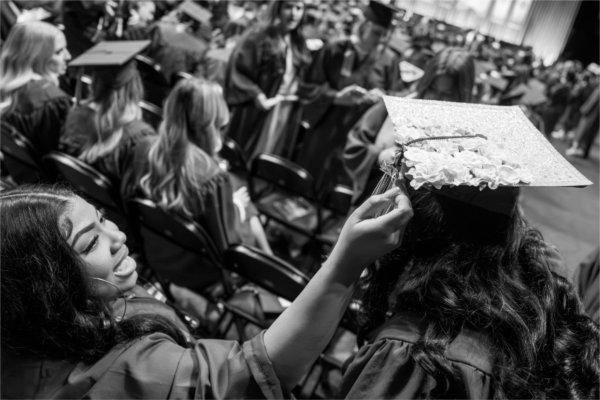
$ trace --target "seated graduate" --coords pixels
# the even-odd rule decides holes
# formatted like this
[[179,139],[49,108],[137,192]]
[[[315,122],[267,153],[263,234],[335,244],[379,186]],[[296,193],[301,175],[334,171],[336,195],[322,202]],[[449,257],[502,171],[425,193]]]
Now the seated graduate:
[[127,40],[147,40],[151,39],[151,34],[152,24],[156,10],[156,6],[154,1],[140,0],[132,1],[127,3],[129,11],[129,17],[127,23],[127,27],[123,34],[123,38]]
[[93,67],[91,97],[73,108],[67,117],[64,133],[60,141],[61,150],[86,162],[114,181],[119,182],[131,161],[135,147],[143,137],[156,134],[153,128],[142,120],[142,113],[139,103],[143,95],[143,85],[133,57],[147,42],[128,53],[125,58],[116,58],[118,53],[110,54],[112,46],[123,46],[126,42],[104,42],[97,46],[109,44],[106,48],[107,54],[102,56],[103,60],[99,61],[94,47],[70,64],[75,66],[86,65]]
[[[382,182],[382,190],[391,176],[404,176],[411,181],[408,192],[414,212],[401,246],[378,261],[370,271],[363,298],[365,309],[360,335],[370,341],[357,354],[345,371],[341,398],[597,398],[600,379],[599,328],[583,311],[573,287],[566,278],[556,273],[557,254],[525,220],[518,205],[519,185],[548,185],[547,175],[557,182],[573,173],[584,180],[573,184],[590,184],[553,149],[549,149],[531,165],[520,162],[547,145],[540,133],[529,129],[526,122],[521,130],[513,122],[490,116],[486,138],[469,133],[482,117],[456,117],[456,109],[443,114],[440,110],[415,101],[416,108],[396,110],[404,116],[415,111],[414,120],[426,129],[426,118],[417,108],[431,115],[439,115],[437,134],[398,124],[398,140],[404,144],[396,164],[391,165]],[[507,136],[512,140],[524,136],[532,143],[515,154],[502,151],[493,144]],[[443,121],[465,127],[446,131]],[[513,113],[510,118],[526,119]],[[455,139],[439,139],[454,134]]]
[[[348,135],[343,155],[344,167],[351,179],[354,193],[354,203],[359,204],[372,192],[382,175],[379,166],[382,162],[389,160],[397,150],[394,143],[393,128],[383,101],[379,101],[368,110],[352,128]],[[460,102],[473,102],[472,92],[475,80],[473,58],[466,50],[457,48],[446,48],[429,61],[422,76],[417,85],[416,92],[408,96],[423,99]]]
[[[272,253],[256,211],[245,187],[236,188],[228,172],[220,168],[216,155],[222,146],[221,132],[229,120],[229,113],[223,97],[222,90],[218,84],[194,78],[181,80],[172,90],[165,103],[163,118],[157,137],[149,137],[140,142],[136,149],[134,159],[122,182],[122,193],[124,198],[139,196],[150,199],[163,209],[183,218],[198,222],[210,235],[221,251],[240,242],[257,247],[268,253]],[[197,265],[190,265],[191,275],[197,275]],[[177,269],[184,269],[182,260],[177,260]],[[218,278],[221,274],[217,273],[213,275]]]
[[27,22],[16,24],[12,29],[6,41],[3,45],[0,57],[0,109],[3,121],[9,124],[31,141],[35,151],[42,155],[57,148],[60,135],[68,112],[71,106],[71,98],[58,87],[58,78],[66,73],[67,63],[71,57],[66,47],[65,35],[56,27],[44,22]]
[[[3,398],[148,398],[159,399],[184,398],[283,398],[307,371],[330,340],[348,303],[354,284],[364,267],[399,244],[404,227],[411,216],[410,206],[405,195],[397,188],[369,200],[349,218],[331,255],[293,303],[269,328],[248,342],[217,340],[187,340],[168,313],[130,313],[121,318],[114,317],[110,301],[134,288],[137,278],[136,263],[128,254],[125,235],[94,207],[72,192],[49,187],[29,187],[0,192],[0,249],[2,317],[2,383],[1,394]],[[396,205],[394,210],[381,216],[374,215],[390,202]],[[166,305],[157,301],[156,310]]]

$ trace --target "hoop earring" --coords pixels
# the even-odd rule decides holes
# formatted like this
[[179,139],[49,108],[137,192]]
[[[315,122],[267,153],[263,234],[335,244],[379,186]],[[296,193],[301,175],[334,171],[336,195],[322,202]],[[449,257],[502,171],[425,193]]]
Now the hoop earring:
[[123,320],[126,314],[127,308],[127,300],[125,295],[123,291],[115,284],[106,280],[102,279],[103,278],[92,277],[91,279],[100,281],[109,285],[115,288],[116,288],[124,302],[124,309],[121,317],[115,317],[115,321],[119,322]]

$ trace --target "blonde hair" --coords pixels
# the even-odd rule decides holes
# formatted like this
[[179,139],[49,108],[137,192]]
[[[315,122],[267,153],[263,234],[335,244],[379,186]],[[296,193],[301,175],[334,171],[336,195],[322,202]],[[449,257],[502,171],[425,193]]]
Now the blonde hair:
[[[107,78],[106,74],[95,74],[92,83],[92,94],[91,103],[96,106],[94,120],[96,135],[90,135],[79,158],[85,162],[92,163],[117,149],[123,135],[124,126],[131,122],[142,118],[141,109],[139,103],[143,96],[143,84],[136,68],[132,73],[133,77],[119,87],[114,87],[114,83]],[[129,68],[135,68],[134,64]]]
[[199,180],[199,171],[205,170],[212,164],[215,153],[215,140],[220,133],[220,129],[229,121],[229,112],[223,96],[222,88],[218,84],[194,78],[179,81],[166,100],[163,115],[163,121],[159,129],[159,137],[151,147],[148,156],[149,165],[148,172],[141,178],[141,187],[144,194],[166,210],[175,212],[191,219],[202,210],[194,210],[190,200],[196,193],[203,182]]
[[45,22],[34,21],[16,24],[11,30],[6,41],[3,45],[0,57],[0,98],[3,102],[9,100],[14,91],[38,76],[48,79],[58,84],[57,77],[52,68],[52,58],[54,54],[57,39],[62,33],[57,27]]

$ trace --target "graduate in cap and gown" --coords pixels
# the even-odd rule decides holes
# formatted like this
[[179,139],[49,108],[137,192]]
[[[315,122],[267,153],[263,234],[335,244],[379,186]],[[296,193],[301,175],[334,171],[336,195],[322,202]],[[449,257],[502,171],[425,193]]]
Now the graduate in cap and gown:
[[385,101],[400,144],[395,159],[388,165],[376,193],[397,184],[406,186],[414,214],[400,247],[373,264],[363,283],[363,316],[358,337],[364,344],[345,369],[339,398],[459,398],[474,399],[497,398],[597,398],[600,375],[598,360],[600,336],[598,326],[583,311],[574,288],[560,272],[562,263],[556,249],[545,242],[540,232],[528,225],[518,204],[519,186],[584,186],[592,184],[563,158],[530,123],[518,107],[441,103],[386,97]]
[[92,93],[90,98],[82,101],[69,112],[65,125],[65,130],[59,145],[61,150],[86,162],[114,181],[119,182],[132,160],[135,147],[145,136],[156,134],[153,128],[142,120],[142,113],[139,105],[143,92],[142,82],[133,57],[148,45],[149,41],[115,41],[100,43],[71,62],[71,66],[82,67],[87,66],[92,68]]
[[[352,128],[348,135],[343,154],[344,167],[351,178],[354,195],[354,203],[358,204],[370,194],[381,177],[380,163],[395,153],[394,132],[384,104],[381,100],[371,107]],[[441,52],[426,65],[424,74],[418,82],[416,92],[408,96],[423,99],[460,102],[471,102],[474,83],[474,63],[472,58],[466,51],[456,48],[447,48]]]
[[348,131],[367,109],[386,92],[399,89],[401,85],[398,61],[394,54],[387,46],[392,26],[394,8],[377,1],[371,1],[364,11],[364,19],[358,27],[358,35],[357,39],[343,39],[329,43],[320,50],[313,63],[308,77],[309,83],[326,84],[328,90],[304,109],[304,119],[310,127],[297,162],[310,172],[322,188],[335,184],[336,175],[344,175],[341,159],[341,155]]

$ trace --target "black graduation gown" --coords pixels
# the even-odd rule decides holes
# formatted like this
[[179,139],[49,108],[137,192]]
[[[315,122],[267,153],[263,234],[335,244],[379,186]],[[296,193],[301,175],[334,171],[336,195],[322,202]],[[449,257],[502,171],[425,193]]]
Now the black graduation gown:
[[[368,90],[376,88],[386,91],[397,90],[400,86],[400,75],[398,61],[391,51],[386,48],[382,54],[361,59],[354,45],[350,40],[345,39],[328,44],[319,51],[311,67],[307,80],[314,84],[326,84],[328,89],[312,103],[305,108],[304,120],[311,126],[297,162],[311,173],[321,187],[332,185],[337,177],[345,175],[342,164],[341,156],[348,132],[352,127],[373,103],[367,102],[351,106],[334,105],[333,100],[338,91],[354,83]],[[343,74],[342,70],[345,54],[353,53],[354,59],[350,74]]]
[[54,84],[46,79],[32,80],[13,93],[13,102],[6,111],[2,112],[2,120],[12,126],[19,132],[28,138],[38,154],[42,155],[57,149],[59,138],[62,132],[64,123],[72,103],[72,99]]
[[382,100],[371,107],[354,126],[348,134],[346,143],[343,154],[344,167],[352,182],[353,194],[353,203],[358,204],[371,194],[382,175],[378,162],[379,153],[385,149],[383,145],[377,142],[378,135],[388,115],[387,110]]
[[[235,47],[227,65],[224,84],[226,101],[230,108],[231,116],[227,135],[233,139],[244,149],[245,153],[249,155],[255,152],[258,139],[269,112],[258,109],[254,103],[254,99],[262,92],[268,99],[276,95],[281,85],[285,71],[285,50],[275,44],[276,40],[269,37],[264,30],[253,30],[245,34]],[[294,64],[296,71],[296,76],[299,81],[297,96],[301,99],[295,105],[286,124],[285,132],[288,132],[288,137],[295,138],[295,134],[300,123],[302,104],[317,95],[320,90],[319,85],[308,85],[303,82],[308,65],[295,57]],[[290,143],[288,147],[293,147],[295,143]]]

